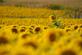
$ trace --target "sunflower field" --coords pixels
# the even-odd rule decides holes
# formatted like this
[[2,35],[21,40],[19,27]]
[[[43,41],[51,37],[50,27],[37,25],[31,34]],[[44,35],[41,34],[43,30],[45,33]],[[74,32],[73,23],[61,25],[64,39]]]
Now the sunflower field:
[[0,6],[0,55],[82,55],[82,19],[75,18],[77,19],[71,18],[65,18],[61,16],[66,12],[63,10],[52,10],[44,8],[45,9],[40,8],[36,9],[38,8],[33,9],[31,8],[21,7],[17,7],[11,6],[13,7],[5,6]]

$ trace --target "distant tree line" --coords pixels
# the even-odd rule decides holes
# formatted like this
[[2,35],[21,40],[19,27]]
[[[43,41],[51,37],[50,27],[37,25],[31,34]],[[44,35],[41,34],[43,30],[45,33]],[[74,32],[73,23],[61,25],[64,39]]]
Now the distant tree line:
[[56,10],[63,10],[65,8],[63,7],[65,6],[59,5],[52,4],[48,6],[49,9]]

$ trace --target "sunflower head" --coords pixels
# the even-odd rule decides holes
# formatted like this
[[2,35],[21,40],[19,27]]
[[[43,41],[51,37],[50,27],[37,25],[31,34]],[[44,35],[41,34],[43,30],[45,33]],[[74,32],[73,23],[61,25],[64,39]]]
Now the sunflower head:
[[56,15],[50,15],[49,18],[50,21],[52,21],[56,20]]

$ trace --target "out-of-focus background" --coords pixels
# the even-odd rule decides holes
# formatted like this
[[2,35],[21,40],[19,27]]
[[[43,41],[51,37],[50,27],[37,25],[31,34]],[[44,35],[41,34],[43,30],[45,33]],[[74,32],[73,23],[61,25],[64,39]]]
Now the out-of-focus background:
[[[1,13],[0,17],[6,17],[4,16],[9,17],[14,18],[12,17],[17,18],[15,17],[22,18],[20,17],[27,18],[46,18],[50,15],[56,15],[57,17],[70,18],[82,18],[82,0],[0,0],[0,6],[2,6],[0,9],[0,13]],[[2,7],[4,6],[10,6],[8,7]],[[5,12],[7,13],[9,14],[5,14]],[[13,7],[15,8],[12,8]],[[21,8],[18,8],[19,7]]]
[[47,7],[51,4],[64,5],[62,6],[71,7],[82,7],[81,4],[82,6],[82,0],[0,0],[0,5],[5,5],[14,6],[12,5],[16,6],[20,6],[33,7]]

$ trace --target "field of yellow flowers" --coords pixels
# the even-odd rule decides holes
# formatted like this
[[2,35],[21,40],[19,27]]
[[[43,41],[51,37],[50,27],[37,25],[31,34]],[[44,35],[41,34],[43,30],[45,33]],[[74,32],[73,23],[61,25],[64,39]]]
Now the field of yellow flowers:
[[[18,7],[10,6],[12,7],[6,6],[0,6],[0,17],[4,17],[17,18],[48,18],[50,14],[51,15],[52,14],[56,14],[56,16],[60,16],[65,12],[62,10],[55,10],[55,11],[50,9],[44,8],[32,8],[22,7]],[[45,14],[46,14],[46,15],[45,16]]]
[[[23,8],[9,7],[0,7],[0,18],[1,16],[0,21],[0,55],[82,55],[82,23],[82,19],[71,19],[57,18],[50,13],[49,10],[45,9],[44,9],[41,11],[40,12],[42,13],[36,12],[35,14],[36,9],[35,8],[32,12],[30,9],[29,8]],[[30,15],[33,16],[38,16],[38,18],[26,17],[27,15],[30,16]],[[61,12],[59,11],[57,11],[58,15],[60,13],[61,15]],[[42,15],[44,15],[40,17],[41,13]],[[22,16],[22,18],[20,17],[18,16]],[[28,9],[29,9],[29,13],[28,10]],[[41,18],[44,17],[46,18]],[[31,14],[30,12],[31,11]]]

